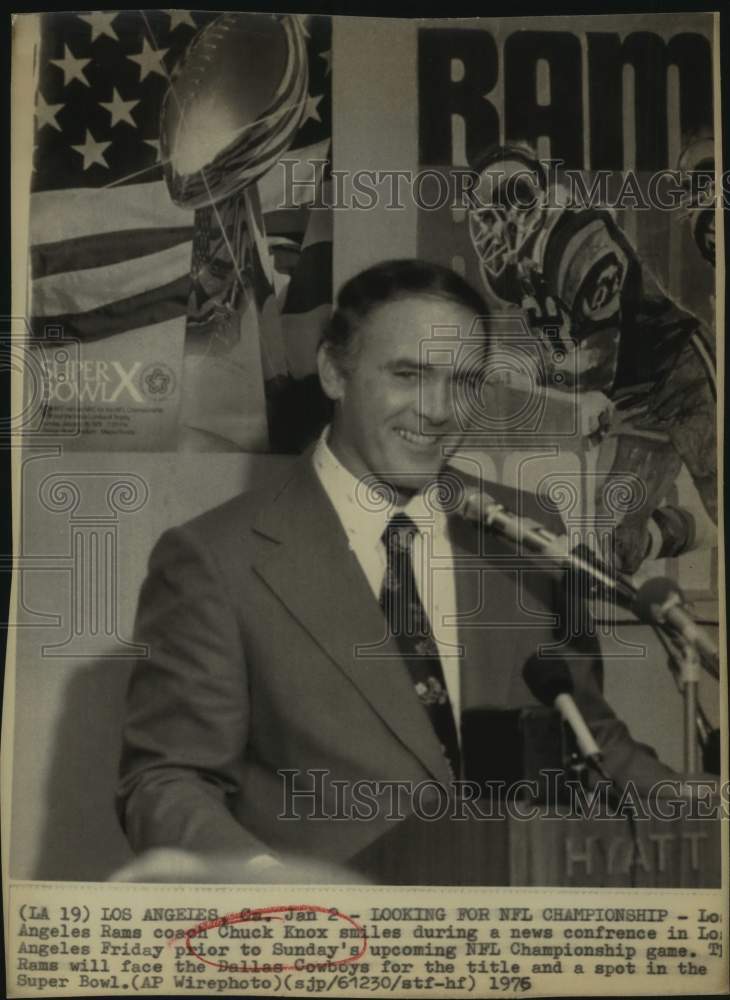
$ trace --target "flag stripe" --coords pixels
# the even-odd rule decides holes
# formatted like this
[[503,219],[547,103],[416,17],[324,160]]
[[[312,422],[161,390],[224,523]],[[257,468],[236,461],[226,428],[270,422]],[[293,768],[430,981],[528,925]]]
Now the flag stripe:
[[193,214],[188,210],[179,208],[171,202],[164,182],[104,188],[81,188],[58,191],[42,191],[34,194],[30,216],[30,245],[39,245],[86,236],[125,230],[148,228],[152,219],[157,228],[192,226]]
[[33,318],[31,324],[34,336],[43,336],[44,328],[51,326],[60,327],[62,337],[74,337],[84,341],[92,341],[140,327],[147,326],[185,315],[191,282],[189,275],[149,291],[78,314],[68,314]]
[[[172,202],[164,182],[103,188],[83,188],[34,192],[30,217],[30,242],[32,246],[48,244],[93,235],[148,228],[151,219],[158,228],[184,228],[193,226],[194,213],[189,209],[179,207]],[[310,205],[315,200],[317,172],[310,161],[326,160],[329,153],[329,139],[310,146],[289,151],[283,159],[295,161],[294,165],[285,167],[281,162],[275,164],[266,176],[258,182],[263,213]]]
[[53,275],[37,280],[33,285],[32,311],[35,316],[43,316],[86,312],[124,298],[128,299],[162,284],[169,284],[179,277],[188,274],[190,267],[190,243],[183,243],[155,254],[136,259],[126,260],[111,265]]
[[[194,233],[194,226],[123,230],[38,245],[31,250],[32,274],[38,279],[65,272],[84,270],[94,265],[101,266],[151,254],[182,243],[191,243]],[[302,207],[269,212],[265,219],[267,235],[275,236],[286,236],[292,239],[301,238],[307,227],[309,213],[307,207]]]
[[191,244],[194,230],[190,227],[124,230],[93,236],[88,236],[36,246],[31,251],[33,274],[37,280],[53,275],[109,265],[153,254],[183,243]]

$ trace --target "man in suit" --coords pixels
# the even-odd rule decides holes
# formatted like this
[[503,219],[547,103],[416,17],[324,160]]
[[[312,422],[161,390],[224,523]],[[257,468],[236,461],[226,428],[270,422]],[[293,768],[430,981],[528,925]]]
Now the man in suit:
[[[620,783],[632,779],[640,789],[673,775],[648,748],[634,742],[600,694],[601,667],[593,640],[561,633],[554,578],[497,538],[448,511],[465,482],[446,467],[465,432],[460,404],[479,385],[486,348],[483,300],[461,277],[439,266],[408,260],[377,264],[345,284],[319,351],[320,380],[333,405],[332,421],[316,445],[275,485],[251,491],[162,536],[153,553],[139,603],[137,639],[150,647],[131,680],[118,799],[121,819],[134,850],[178,849],[195,858],[219,859],[233,881],[302,879],[302,863],[334,865],[340,872],[390,827],[386,806],[398,784],[407,789],[429,780],[449,790],[462,772],[459,719],[469,708],[522,706],[534,702],[521,677],[525,660],[543,647],[561,648],[570,665],[578,703],[604,751],[607,769]],[[498,501],[560,530],[536,497],[492,484],[484,486]],[[372,809],[350,808],[347,791],[367,785]],[[154,864],[133,866],[130,878],[157,878]]]

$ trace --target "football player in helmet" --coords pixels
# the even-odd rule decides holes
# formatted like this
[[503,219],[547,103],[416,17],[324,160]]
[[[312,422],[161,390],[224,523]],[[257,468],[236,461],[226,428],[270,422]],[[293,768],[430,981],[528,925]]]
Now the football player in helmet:
[[[611,556],[619,570],[634,573],[645,559],[679,555],[703,542],[697,529],[717,520],[716,430],[714,345],[699,319],[668,298],[608,209],[584,206],[548,173],[530,148],[516,145],[491,148],[472,164],[479,182],[470,194],[469,231],[486,291],[494,304],[520,307],[533,335],[545,345],[545,371],[550,374],[552,358],[571,356],[571,378],[562,377],[563,388],[579,391],[582,400],[602,398],[605,405],[594,424],[595,437],[615,436],[616,448],[611,468],[596,495],[596,514],[611,515],[612,484],[627,476],[643,484],[644,501],[631,505],[610,536]],[[699,516],[676,506],[662,506],[684,461],[705,507]]]

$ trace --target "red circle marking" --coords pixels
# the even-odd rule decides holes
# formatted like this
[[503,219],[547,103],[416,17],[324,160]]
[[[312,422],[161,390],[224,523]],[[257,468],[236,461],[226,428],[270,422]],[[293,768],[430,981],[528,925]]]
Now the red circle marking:
[[[302,912],[317,912],[331,915],[346,921],[362,933],[362,942],[360,950],[354,955],[317,963],[305,963],[315,969],[324,968],[334,965],[343,965],[357,962],[362,958],[367,950],[368,942],[365,930],[355,919],[333,908],[304,904],[294,904],[247,910],[202,922],[184,933],[184,937],[188,953],[209,966],[227,971],[246,971],[246,961],[234,968],[230,968],[228,963],[217,962],[204,957],[197,952],[191,942],[191,938],[204,931],[226,925],[249,921],[257,916],[297,911]],[[256,958],[255,965],[280,965],[272,961],[260,961]],[[279,971],[298,971],[298,967],[282,965]],[[268,919],[283,920],[282,916],[269,916]]]

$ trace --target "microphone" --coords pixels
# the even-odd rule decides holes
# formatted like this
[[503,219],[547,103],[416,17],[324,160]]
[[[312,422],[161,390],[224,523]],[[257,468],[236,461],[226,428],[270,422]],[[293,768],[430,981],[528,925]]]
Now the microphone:
[[553,557],[562,562],[568,558],[569,554],[566,535],[558,536],[538,522],[529,518],[516,515],[479,488],[466,493],[458,511],[462,517],[490,528],[514,543],[526,545],[531,551]]
[[557,535],[540,523],[530,518],[515,514],[478,488],[467,492],[457,512],[467,520],[483,525],[509,541],[583,576],[607,593],[622,607],[632,609],[636,594],[636,589],[627,577],[608,568],[593,552],[583,545],[570,549],[567,535]]
[[640,620],[648,624],[670,625],[690,644],[696,647],[700,653],[712,660],[718,660],[718,650],[709,635],[698,626],[684,606],[684,598],[681,590],[674,582],[667,578],[658,577],[647,581],[639,588],[635,602],[635,611]]
[[579,545],[570,550],[567,535],[557,535],[533,519],[516,515],[478,488],[466,494],[458,510],[462,517],[482,525],[516,545],[522,546],[588,581],[595,594],[603,599],[610,598],[620,606],[636,615],[640,621],[653,626],[668,626],[697,648],[703,665],[712,676],[719,677],[717,648],[710,637],[697,626],[689,612],[683,606],[683,597],[677,585],[665,578],[656,578],[648,581],[638,590],[629,576],[609,568],[587,546]]
[[[572,697],[573,684],[567,661],[560,659],[542,659],[534,653],[523,667],[523,677],[532,694],[544,704],[553,705],[559,712],[574,734],[578,748],[585,762],[595,770],[605,782],[609,782],[615,796],[619,795],[620,788],[603,766],[602,753]],[[633,847],[630,871],[632,888],[636,883],[636,865],[640,856],[636,820],[630,807],[627,812],[619,814],[626,817]]]
[[572,696],[573,690],[573,683],[567,663],[563,659],[545,660],[534,654],[523,667],[523,677],[532,694],[542,703],[557,710],[573,732],[581,756],[603,776],[602,753]]

